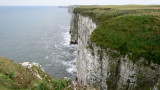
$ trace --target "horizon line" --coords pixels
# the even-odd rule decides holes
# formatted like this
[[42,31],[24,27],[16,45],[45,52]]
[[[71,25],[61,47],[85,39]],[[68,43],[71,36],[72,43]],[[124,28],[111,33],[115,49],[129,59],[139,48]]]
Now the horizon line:
[[[76,6],[76,4],[75,5],[0,5],[0,6]],[[160,5],[160,4],[112,4],[112,5]],[[84,5],[84,6],[92,6],[92,5]],[[97,6],[103,6],[103,5],[97,5]],[[79,5],[79,6],[83,6],[83,5]],[[108,5],[111,5],[111,4],[108,4]],[[93,4],[94,5],[94,4]],[[78,5],[77,5],[78,6]]]

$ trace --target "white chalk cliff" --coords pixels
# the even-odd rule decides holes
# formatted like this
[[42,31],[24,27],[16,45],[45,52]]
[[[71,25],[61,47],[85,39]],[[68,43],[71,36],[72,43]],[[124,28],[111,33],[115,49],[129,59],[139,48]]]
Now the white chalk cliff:
[[93,87],[95,88],[99,88],[103,90],[147,90],[150,88],[156,90],[158,90],[158,84],[160,76],[160,65],[152,63],[149,66],[144,58],[139,58],[141,59],[136,61],[138,62],[134,62],[128,58],[128,55],[122,56],[123,55],[116,56],[115,53],[119,54],[121,52],[119,52],[115,50],[111,50],[108,46],[108,49],[103,49],[102,47],[98,46],[93,42],[91,42],[90,38],[93,31],[96,29],[97,25],[90,17],[83,16],[79,14],[74,14],[73,12],[72,16],[70,32],[71,34],[71,43],[78,44],[77,55],[77,60],[76,64],[77,68],[77,76],[79,83],[80,83],[87,86],[87,88]]

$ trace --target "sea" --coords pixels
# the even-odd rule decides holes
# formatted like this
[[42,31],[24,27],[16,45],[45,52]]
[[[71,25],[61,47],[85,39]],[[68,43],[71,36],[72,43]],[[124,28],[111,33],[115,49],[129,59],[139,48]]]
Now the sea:
[[46,72],[52,76],[54,78],[60,79],[64,77],[68,77],[74,80],[76,76],[76,65],[75,67],[76,59],[76,50],[77,46],[75,45],[70,45],[70,36],[69,32],[70,28],[70,24],[71,14],[69,13],[67,8],[61,8],[54,6],[1,6],[0,9],[0,57],[4,57],[8,58],[12,60],[16,63],[29,62],[34,62],[39,63],[44,70]]

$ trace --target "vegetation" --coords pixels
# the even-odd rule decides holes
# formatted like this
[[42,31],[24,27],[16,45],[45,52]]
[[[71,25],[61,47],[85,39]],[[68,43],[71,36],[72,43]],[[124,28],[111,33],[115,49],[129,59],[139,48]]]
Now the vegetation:
[[[70,80],[62,79],[60,80],[54,79],[49,75],[47,73],[43,72],[41,68],[37,66],[33,66],[30,68],[26,68],[24,67],[20,64],[13,63],[12,61],[6,58],[0,57],[0,90],[59,90],[68,89],[70,90],[71,86],[70,88],[67,88],[71,83],[71,81]],[[35,74],[36,73],[38,73],[42,79],[38,78]]]
[[110,47],[111,49],[120,51],[121,55],[125,55],[129,53],[132,53],[132,58],[134,59],[133,61],[137,60],[141,57],[143,57],[150,62],[152,61],[152,62],[160,64],[160,6],[156,5],[133,5],[115,6],[111,5],[113,6],[87,6],[79,7],[74,10],[74,13],[78,13],[82,15],[91,17],[98,25],[96,29],[92,34],[91,37],[91,41],[96,43],[96,45],[106,48]]

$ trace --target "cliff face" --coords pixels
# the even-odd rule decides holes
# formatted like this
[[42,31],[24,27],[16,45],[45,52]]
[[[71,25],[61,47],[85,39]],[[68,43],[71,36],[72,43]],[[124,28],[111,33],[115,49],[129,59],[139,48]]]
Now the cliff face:
[[71,5],[69,6],[68,7],[68,11],[69,13],[73,13],[74,8],[79,7],[75,5]]
[[71,39],[70,43],[72,44],[76,44],[78,41],[78,15],[74,14],[72,14],[72,16],[70,24],[71,25],[70,28]]
[[78,80],[81,84],[85,85],[89,88],[90,87],[105,89],[112,90],[144,90],[149,89],[154,87],[155,90],[159,89],[158,88],[158,80],[160,76],[160,65],[152,63],[148,65],[148,62],[143,58],[139,58],[141,59],[136,62],[132,62],[134,61],[130,60],[128,55],[120,55],[120,52],[119,52],[115,50],[111,50],[110,48],[106,49],[104,49],[101,47],[90,41],[90,37],[92,33],[96,28],[97,27],[96,23],[93,22],[91,18],[82,16],[82,15],[77,14],[73,14],[72,16],[70,34],[71,32],[71,43],[78,43],[78,48],[77,61],[76,66],[77,64],[77,74]]

